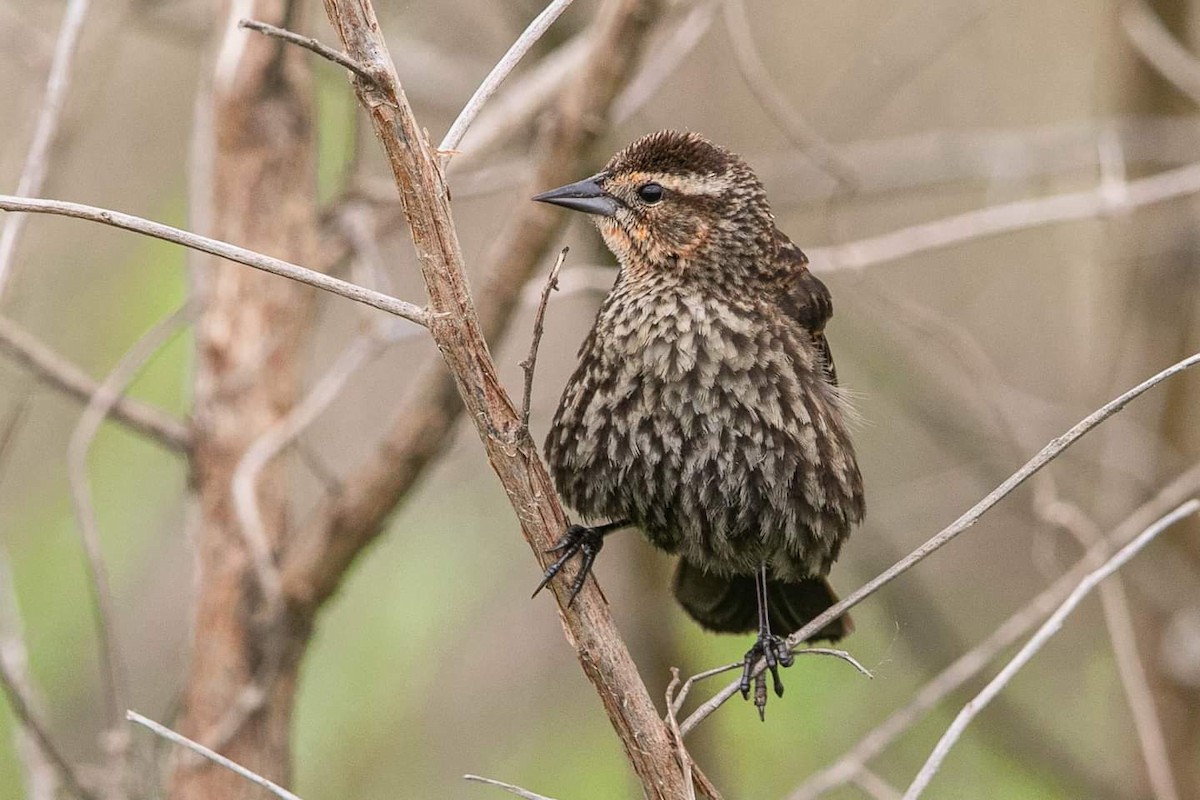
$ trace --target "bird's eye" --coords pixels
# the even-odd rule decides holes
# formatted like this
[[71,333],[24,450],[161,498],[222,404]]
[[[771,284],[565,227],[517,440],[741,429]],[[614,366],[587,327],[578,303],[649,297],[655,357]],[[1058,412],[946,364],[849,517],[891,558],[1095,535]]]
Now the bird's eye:
[[664,195],[664,190],[662,186],[656,183],[651,182],[645,184],[638,188],[637,192],[642,201],[650,205],[656,204],[662,200]]

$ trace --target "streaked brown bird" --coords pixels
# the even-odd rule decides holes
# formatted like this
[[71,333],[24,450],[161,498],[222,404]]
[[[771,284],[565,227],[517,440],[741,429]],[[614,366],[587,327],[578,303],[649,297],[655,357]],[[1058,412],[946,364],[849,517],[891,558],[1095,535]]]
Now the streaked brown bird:
[[[747,652],[740,690],[748,699],[754,663],[764,657],[778,695],[784,691],[777,667],[793,663],[781,634],[797,630],[837,600],[825,577],[851,530],[864,516],[863,484],[846,424],[851,411],[840,389],[824,329],[833,312],[830,292],[808,269],[805,254],[778,230],[761,182],[742,158],[694,133],[663,131],[645,136],[614,156],[599,174],[532,198],[590,214],[621,269],[580,352],[579,364],[564,391],[546,442],[546,455],[559,493],[591,526],[572,525],[556,547],[561,557],[547,570],[539,589],[577,554],[582,560],[571,594],[579,592],[608,533],[630,525],[640,528],[652,544],[680,556],[674,581],[674,594],[688,614],[708,630],[739,633],[757,631],[756,644]],[[812,638],[838,640],[852,628],[845,615]],[[765,673],[754,679],[755,703],[763,717],[767,695]]]

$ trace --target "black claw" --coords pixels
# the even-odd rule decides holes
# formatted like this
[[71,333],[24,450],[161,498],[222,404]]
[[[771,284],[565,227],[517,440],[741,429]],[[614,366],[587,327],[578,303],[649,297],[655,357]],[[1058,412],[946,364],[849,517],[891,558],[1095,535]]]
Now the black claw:
[[[783,697],[784,687],[779,671],[780,667],[790,667],[794,662],[794,656],[787,647],[786,642],[782,637],[765,634],[760,634],[754,645],[745,655],[742,676],[739,686],[744,699],[749,700],[752,682],[754,690],[754,703],[758,710],[760,718],[765,721],[765,709],[767,701],[767,692],[766,673],[770,671],[775,696]],[[753,674],[754,668],[761,657],[765,662],[765,669],[757,675]]]
[[548,567],[532,595],[535,596],[559,573],[565,564],[577,554],[581,555],[581,565],[571,585],[568,606],[572,605],[575,599],[582,589],[600,551],[603,545],[603,537],[613,526],[603,526],[599,530],[578,525],[570,525],[561,538],[547,553],[563,553],[560,557]]

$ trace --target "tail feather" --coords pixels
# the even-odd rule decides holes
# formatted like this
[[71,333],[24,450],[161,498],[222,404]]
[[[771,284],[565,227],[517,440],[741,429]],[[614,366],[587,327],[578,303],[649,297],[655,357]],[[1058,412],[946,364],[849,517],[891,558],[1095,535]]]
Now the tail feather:
[[[759,625],[754,576],[722,576],[709,573],[681,559],[675,573],[674,592],[677,600],[689,615],[705,628],[717,632],[740,633],[755,631]],[[798,630],[837,601],[837,597],[825,577],[815,577],[796,582],[767,580],[769,624],[775,634],[785,635]],[[810,638],[809,643],[821,640],[837,641],[853,631],[853,623],[848,615],[843,615]]]

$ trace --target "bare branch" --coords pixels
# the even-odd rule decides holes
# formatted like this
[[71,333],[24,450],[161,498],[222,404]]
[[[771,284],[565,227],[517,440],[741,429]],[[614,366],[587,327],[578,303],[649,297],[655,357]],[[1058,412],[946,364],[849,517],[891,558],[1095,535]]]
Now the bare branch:
[[[62,110],[69,85],[71,69],[78,42],[91,0],[70,0],[65,10],[56,43],[45,94],[34,134],[17,187],[17,195],[29,196],[41,193],[47,173],[50,151],[56,139]],[[2,296],[10,274],[17,243],[27,219],[23,214],[6,219],[0,234],[0,296]]]
[[132,710],[126,710],[125,718],[148,729],[165,740],[186,748],[210,761],[231,771],[270,792],[282,800],[302,800],[298,796],[281,787],[273,782],[208,748]]
[[[897,563],[828,609],[788,637],[788,645],[794,649],[800,646],[804,641],[891,581],[916,565],[973,525],[990,509],[1043,467],[1056,458],[1076,441],[1105,420],[1120,411],[1131,401],[1163,381],[1200,363],[1200,352],[1171,366],[1106,404],[1078,423],[1068,431],[1053,440],[1021,468],[954,522]],[[685,735],[736,692],[739,684],[735,680],[699,708],[680,725]],[[761,661],[755,670],[756,675],[765,665]]]
[[[100,387],[90,376],[9,319],[0,316],[0,348],[7,352],[13,359],[29,368],[39,380],[60,390],[76,400],[88,401]],[[176,452],[186,452],[190,445],[190,432],[187,426],[153,407],[128,398],[121,398],[111,411],[111,418]]]
[[154,325],[129,350],[95,392],[72,433],[68,446],[68,473],[73,503],[88,564],[95,609],[100,661],[110,728],[120,729],[120,715],[126,699],[126,688],[115,638],[115,613],[103,555],[99,532],[88,486],[87,459],[95,437],[108,414],[150,358],[160,350],[191,319],[192,309],[185,305]]
[[761,106],[775,124],[814,164],[846,189],[852,191],[859,185],[856,172],[786,98],[773,80],[755,45],[742,0],[722,0],[724,21],[739,71]]
[[306,37],[296,33],[261,21],[250,19],[243,19],[238,22],[239,28],[252,30],[267,36],[277,38],[308,50],[328,60],[349,70],[365,81],[373,83],[375,78],[361,65],[351,59],[343,53],[327,46],[312,37]]
[[905,228],[885,234],[840,245],[807,249],[816,271],[857,269],[993,235],[1059,222],[1086,219],[1127,212],[1137,208],[1200,192],[1200,164],[1192,164],[1114,187],[1112,181],[1103,181],[1093,189],[1019,201],[992,206]]
[[552,0],[541,13],[537,15],[488,74],[452,124],[438,148],[443,169],[462,139],[466,131],[487,102],[520,61],[570,4],[573,0]]
[[387,312],[425,327],[431,324],[430,313],[416,305],[294,264],[224,242],[124,213],[65,201],[21,198],[0,194],[0,210],[43,213],[70,217],[109,225],[181,245],[305,284]]
[[[1119,677],[1130,709],[1150,784],[1156,800],[1176,800],[1180,797],[1173,774],[1161,720],[1158,714],[1153,693],[1138,651],[1135,630],[1123,582],[1118,574],[1099,586],[1099,592],[1107,630],[1114,653]],[[1075,504],[1056,499],[1042,506],[1039,513],[1045,520],[1069,531],[1085,549],[1103,540],[1102,533],[1094,521]]]
[[[495,370],[466,280],[463,258],[438,157],[422,134],[391,65],[372,5],[368,0],[325,0],[326,12],[346,51],[380,74],[380,89],[358,84],[355,88],[385,149],[401,197],[434,316],[431,331],[495,471],[519,519],[523,535],[545,569],[546,551],[566,527],[566,518],[544,466]],[[646,795],[657,800],[674,800],[684,795],[682,776],[672,756],[669,733],[661,720],[594,582],[589,583],[572,606],[564,585],[552,586],[564,631],[588,677],[596,689]],[[654,0],[611,0],[600,9],[597,51],[613,47],[609,37],[616,33],[631,35],[630,27],[644,24],[660,10]],[[626,64],[594,63],[595,68],[609,73],[598,77],[587,70],[576,77],[580,81],[592,79],[614,93]],[[551,217],[538,215],[543,228]],[[512,287],[514,302],[520,287]]]
[[904,800],[915,800],[920,796],[940,767],[949,751],[958,740],[969,723],[1011,680],[1014,675],[1060,630],[1066,618],[1092,589],[1104,579],[1122,567],[1153,539],[1176,522],[1200,510],[1200,499],[1192,499],[1159,520],[1122,548],[1101,567],[1088,574],[1013,658],[960,712],[938,743],[904,795]]
[[984,640],[950,664],[916,693],[908,704],[894,712],[832,764],[809,778],[789,796],[787,800],[813,800],[833,788],[852,779],[863,767],[943,700],[981,672],[991,660],[1025,636],[1070,594],[1087,573],[1101,564],[1114,547],[1125,544],[1161,516],[1200,492],[1200,463],[1179,476],[1112,530],[1108,537],[1089,547],[1080,561],[999,626]]
[[518,786],[487,778],[471,774],[467,774],[463,776],[463,779],[497,787],[502,789],[525,800],[553,800],[553,798],[531,792]]
[[558,285],[558,277],[569,249],[565,246],[560,252],[543,288],[535,316],[533,331],[529,353],[519,365],[524,370],[525,376],[521,417],[523,426],[528,429],[530,417],[534,376],[538,351],[543,332],[545,311],[552,291],[556,290]]
[[901,800],[901,793],[894,788],[871,770],[864,768],[853,779],[853,783],[876,800]]
[[1200,61],[1178,42],[1161,20],[1144,0],[1130,0],[1122,4],[1119,13],[1119,21],[1127,37],[1147,63],[1172,85],[1200,105]]

